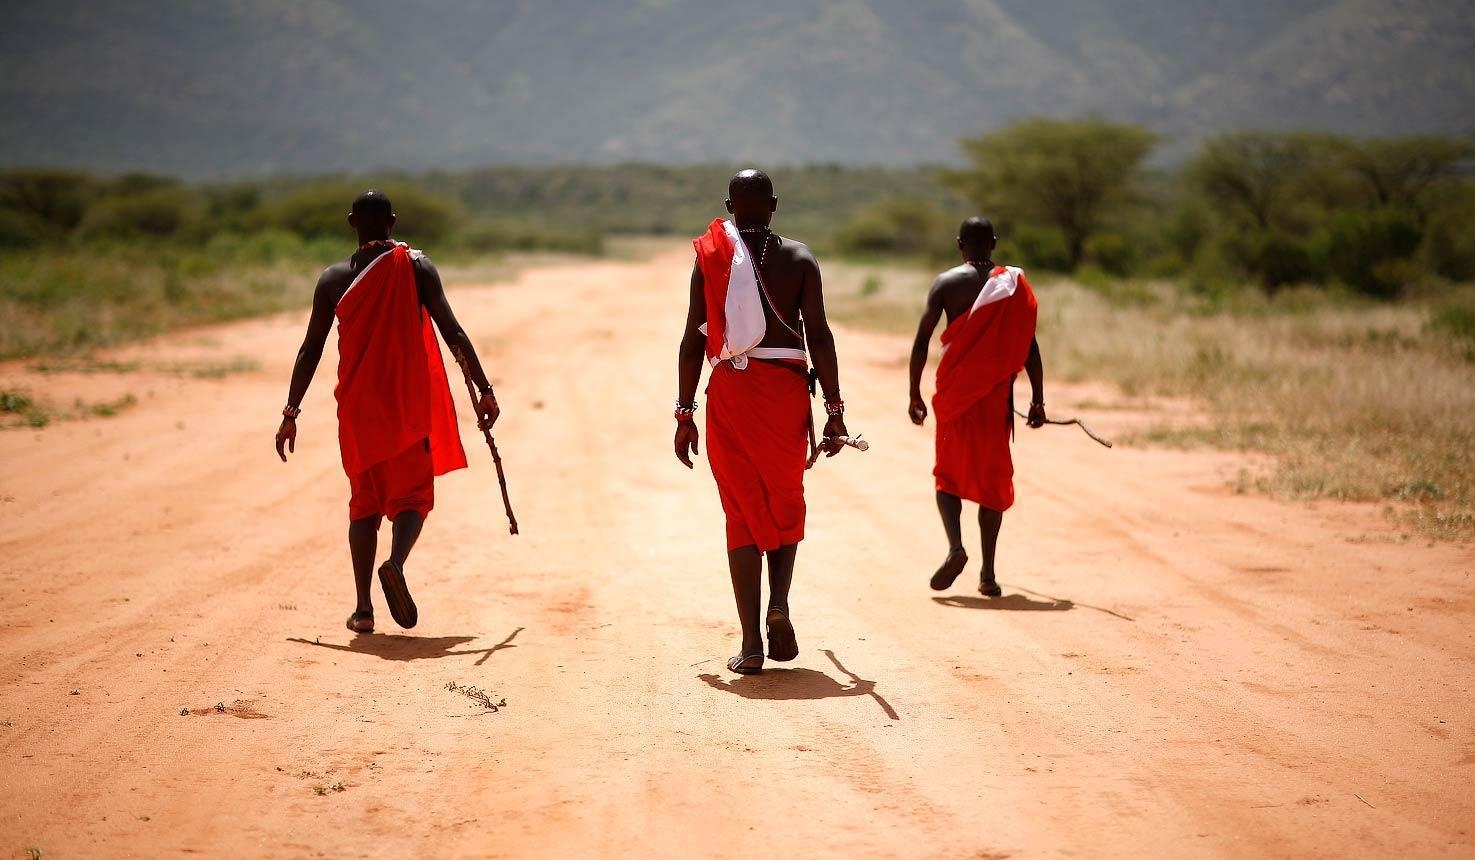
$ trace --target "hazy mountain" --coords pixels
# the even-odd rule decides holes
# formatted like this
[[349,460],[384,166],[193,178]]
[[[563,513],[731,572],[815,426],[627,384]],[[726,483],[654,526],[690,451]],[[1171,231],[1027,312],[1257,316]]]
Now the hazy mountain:
[[1022,116],[1095,114],[1150,124],[1181,146],[1206,133],[1230,127],[1321,128],[1363,134],[1475,131],[1475,0],[939,0],[774,0],[720,4],[704,0],[423,0],[260,0],[55,2],[9,8],[0,35],[0,164],[65,164],[112,170],[138,168],[206,176],[398,166],[408,168],[512,162],[707,161],[912,163],[955,159],[956,140]]

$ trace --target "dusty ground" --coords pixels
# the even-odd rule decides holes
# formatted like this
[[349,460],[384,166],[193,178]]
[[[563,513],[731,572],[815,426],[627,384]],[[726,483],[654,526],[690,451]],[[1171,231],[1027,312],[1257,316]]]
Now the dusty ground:
[[[270,445],[304,316],[298,314],[184,334],[114,354],[144,363],[136,372],[40,376],[19,365],[0,367],[0,380],[64,402],[136,395],[140,404],[120,415],[0,434],[0,854],[20,857],[32,845],[49,858],[119,856],[425,857],[691,855],[1022,857],[1075,856],[1470,856],[1475,850],[1475,586],[1472,548],[1404,542],[1368,507],[1290,505],[1236,494],[1227,486],[1242,462],[1227,455],[1098,448],[1071,428],[1020,433],[1019,506],[1007,517],[1000,557],[1007,597],[984,602],[965,579],[941,599],[925,583],[943,548],[930,494],[930,434],[904,421],[903,341],[840,332],[849,420],[875,447],[824,463],[810,476],[811,531],[801,553],[793,601],[803,654],[792,668],[738,680],[722,667],[736,646],[719,508],[705,460],[689,473],[670,456],[670,405],[688,259],[679,251],[650,262],[532,270],[513,286],[456,289],[452,300],[494,368],[506,414],[498,430],[524,535],[507,536],[488,457],[466,427],[474,468],[439,482],[439,503],[409,569],[423,620],[410,634],[396,633],[380,602],[381,634],[355,638],[342,627],[353,597],[344,541],[346,489],[335,446],[329,356],[305,406],[297,458],[280,464]],[[259,368],[201,380],[159,367],[247,358]],[[446,686],[454,682],[507,702],[497,713]],[[1085,393],[1052,387],[1050,403],[1061,414]],[[1097,430],[1121,431],[1130,414],[1098,411]]]

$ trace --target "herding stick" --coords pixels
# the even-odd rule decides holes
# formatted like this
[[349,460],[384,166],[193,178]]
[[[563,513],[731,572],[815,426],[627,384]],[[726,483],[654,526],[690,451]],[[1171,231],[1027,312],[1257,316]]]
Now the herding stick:
[[[1047,419],[1044,423],[1052,425],[1063,426],[1076,425],[1092,439],[1107,448],[1113,448],[1112,442],[1100,436],[1091,430],[1084,422],[1077,418],[1062,420]],[[1027,420],[1029,416],[1016,408],[1014,411],[1016,415]]]
[[473,411],[478,417],[478,424],[491,453],[497,473],[501,494],[509,524],[509,531],[512,536],[519,533],[517,522],[511,504],[503,464],[493,437],[489,427],[481,426],[478,395],[464,356],[460,349],[454,349],[453,355],[462,372],[473,407]]

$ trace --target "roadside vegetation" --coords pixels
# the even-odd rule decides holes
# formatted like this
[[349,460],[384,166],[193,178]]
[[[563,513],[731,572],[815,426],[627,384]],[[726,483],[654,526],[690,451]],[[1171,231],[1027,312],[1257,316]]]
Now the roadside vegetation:
[[[1274,454],[1274,468],[1241,484],[1288,497],[1386,501],[1422,534],[1475,539],[1475,265],[1475,144],[1464,138],[1419,137],[1366,140],[1318,134],[1237,132],[1210,138],[1184,163],[1167,168],[1152,161],[1159,140],[1144,129],[1101,121],[1032,119],[962,143],[964,167],[895,169],[815,166],[772,171],[781,197],[779,229],[805,240],[823,254],[835,317],[854,324],[909,334],[934,271],[957,260],[953,237],[960,217],[980,211],[994,219],[1001,241],[997,260],[1029,268],[1041,290],[1047,366],[1055,378],[1105,380],[1132,397],[1187,397],[1204,406],[1206,421],[1143,431],[1137,441],[1166,445],[1206,445]],[[83,355],[92,349],[178,327],[305,306],[318,269],[346,251],[346,201],[372,183],[395,198],[402,238],[431,250],[439,263],[478,273],[496,270],[511,252],[625,256],[638,236],[692,236],[719,214],[725,180],[738,165],[638,165],[516,167],[392,176],[283,178],[226,184],[190,184],[155,176],[101,177],[57,171],[0,171],[0,358]],[[1,411],[12,425],[45,422],[44,412],[16,391]]]
[[[994,220],[1001,242],[995,259],[1031,270],[1042,301],[1040,332],[1048,374],[1068,380],[1112,382],[1128,398],[1185,397],[1203,408],[1203,421],[1163,423],[1137,434],[1139,444],[1203,446],[1272,454],[1269,471],[1241,475],[1239,486],[1297,499],[1324,498],[1380,502],[1413,533],[1448,539],[1475,540],[1475,248],[1475,143],[1461,138],[1422,137],[1364,140],[1312,134],[1240,132],[1209,139],[1189,161],[1171,171],[1149,166],[1156,139],[1144,129],[1104,122],[1036,119],[961,143],[968,167],[943,173],[938,180]],[[829,267],[834,316],[846,322],[910,335],[934,271],[958,261],[954,238],[958,213],[912,198],[896,198],[859,215],[836,235],[846,262]]]

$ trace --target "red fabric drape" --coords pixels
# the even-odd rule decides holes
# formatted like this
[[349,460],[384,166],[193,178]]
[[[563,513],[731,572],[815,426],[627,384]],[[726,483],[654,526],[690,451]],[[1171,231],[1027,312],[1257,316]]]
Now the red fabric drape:
[[335,396],[338,402],[339,436],[344,469],[352,477],[399,454],[419,439],[429,438],[435,475],[466,467],[466,456],[460,440],[447,374],[432,323],[420,305],[412,260],[407,247],[399,245],[374,260],[339,302],[335,312],[339,322],[339,370]]
[[[1021,272],[1013,296],[972,309],[970,313],[951,322],[942,335],[944,352],[938,368],[933,407],[937,425],[935,478],[936,489],[1002,512],[1013,505],[1010,393],[1014,378],[1024,366],[1037,325],[1038,303],[1027,280]],[[999,266],[990,274],[990,278],[1005,272]]]
[[742,371],[722,362],[713,369],[707,391],[707,454],[726,516],[728,550],[753,544],[763,553],[803,539],[806,510],[803,489],[810,401],[805,374],[765,361],[753,361]]
[[[1015,293],[1008,298],[978,307],[948,325],[941,336],[944,351],[937,369],[935,394],[933,399],[934,415],[940,423],[957,417],[1001,383],[1009,381],[1023,369],[1036,329],[1038,302],[1027,279],[1020,272]],[[1003,266],[991,272],[991,278],[1003,272]]]
[[725,343],[726,325],[726,299],[734,252],[734,246],[724,227],[724,218],[712,220],[706,233],[693,242],[696,252],[698,266],[703,276],[704,294],[707,315],[706,352],[709,359],[715,359],[721,355]]

